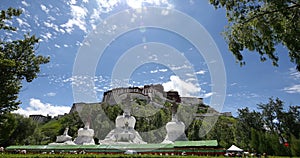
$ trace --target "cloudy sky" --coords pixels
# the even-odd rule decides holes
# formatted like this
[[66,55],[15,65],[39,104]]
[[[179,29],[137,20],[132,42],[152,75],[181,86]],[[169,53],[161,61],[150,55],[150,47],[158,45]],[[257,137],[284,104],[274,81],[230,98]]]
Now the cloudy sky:
[[[35,53],[51,57],[50,63],[43,65],[38,78],[30,83],[23,83],[23,87],[19,97],[22,103],[18,112],[27,115],[32,114],[55,115],[69,112],[70,108],[74,102],[87,101],[101,101],[103,92],[118,86],[142,86],[146,84],[163,84],[165,90],[178,90],[181,96],[192,96],[204,98],[204,102],[208,104],[212,103],[214,99],[219,97],[218,104],[219,110],[236,113],[238,108],[249,107],[253,110],[258,103],[266,103],[269,97],[278,97],[284,101],[286,106],[300,104],[300,75],[289,61],[286,48],[277,45],[277,52],[280,58],[279,67],[273,67],[270,61],[260,63],[258,53],[244,51],[246,65],[241,67],[235,61],[234,57],[227,49],[226,43],[221,33],[226,25],[225,11],[221,9],[215,10],[207,1],[155,0],[75,0],[40,1],[18,0],[20,1],[1,0],[0,10],[10,7],[22,9],[24,13],[11,22],[20,29],[16,32],[0,32],[1,38],[18,39],[26,32],[40,37],[40,42]],[[87,99],[90,95],[95,95],[96,99]],[[224,105],[221,98],[225,99]]]

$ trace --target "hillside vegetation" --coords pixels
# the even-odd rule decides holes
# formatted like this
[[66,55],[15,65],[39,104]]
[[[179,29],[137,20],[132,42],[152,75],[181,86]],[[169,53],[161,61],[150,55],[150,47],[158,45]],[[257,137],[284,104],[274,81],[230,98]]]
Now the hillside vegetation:
[[[251,111],[247,108],[238,109],[238,117],[220,116],[217,121],[208,133],[204,137],[200,137],[199,131],[207,125],[203,123],[201,117],[195,117],[191,116],[196,110],[198,115],[205,114],[209,106],[200,104],[195,107],[188,108],[184,105],[178,105],[178,118],[184,122],[189,122],[185,132],[189,140],[209,140],[216,139],[221,147],[227,148],[234,144],[248,151],[262,153],[268,153],[268,155],[287,155],[300,156],[300,123],[299,106],[291,106],[286,110],[284,110],[284,103],[279,99],[270,98],[269,102],[264,104],[258,104],[258,110]],[[95,142],[105,137],[114,127],[114,121],[117,116],[123,114],[122,105],[94,104],[96,105],[84,106],[80,115],[76,112],[65,115],[58,119],[53,119],[48,122],[39,124],[33,121],[29,118],[25,118],[17,114],[10,114],[6,116],[6,122],[2,123],[0,129],[1,137],[0,142],[1,146],[35,144],[47,144],[55,141],[57,135],[61,135],[66,127],[69,127],[69,135],[75,138],[77,134],[77,130],[85,125],[82,123],[90,119],[91,124],[90,127],[95,130]],[[140,134],[145,142],[158,143],[164,139],[166,132],[164,125],[171,120],[171,104],[167,102],[163,108],[154,109],[139,99],[132,107],[134,109],[141,109],[138,111],[144,115],[136,115],[136,124],[135,128]],[[157,110],[154,114],[150,116],[145,115],[153,110]],[[83,117],[85,112],[88,114],[88,118]],[[105,116],[99,112],[102,110],[105,112]],[[2,132],[4,130],[9,132]]]

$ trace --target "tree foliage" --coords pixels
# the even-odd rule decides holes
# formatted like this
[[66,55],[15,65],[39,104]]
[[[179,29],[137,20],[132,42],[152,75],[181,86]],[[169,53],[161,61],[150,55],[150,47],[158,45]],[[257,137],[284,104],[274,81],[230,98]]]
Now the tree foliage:
[[272,98],[270,98],[268,103],[263,104],[265,103],[258,104],[258,108],[262,110],[262,112],[261,116],[264,123],[270,130],[271,131],[275,133],[285,131],[282,126],[282,123],[285,113],[283,110],[283,101],[282,101],[278,98],[275,99],[275,100]]
[[[44,57],[40,55],[35,55],[35,49],[36,45],[40,40],[33,35],[25,34],[23,39],[12,39],[8,37],[3,37],[0,41],[0,98],[0,114],[12,111],[17,109],[19,104],[22,103],[18,99],[18,94],[22,86],[22,81],[25,80],[28,82],[30,82],[37,77],[37,75],[40,71],[40,65],[44,64],[49,62],[49,57]],[[3,33],[16,32],[17,28],[7,21],[12,21],[13,17],[20,16],[22,11],[18,9],[9,8],[9,9],[1,11],[0,16],[0,30]]]
[[229,50],[233,53],[237,60],[242,65],[246,64],[243,59],[242,51],[246,49],[251,51],[255,51],[259,53],[261,61],[265,61],[268,57],[272,61],[273,65],[278,66],[278,55],[275,48],[279,44],[281,44],[287,48],[289,52],[288,52],[291,62],[295,63],[299,72],[300,70],[300,4],[299,0],[252,0],[254,1],[246,0],[210,0],[210,3],[217,8],[225,8],[228,22],[227,28],[224,33],[226,41],[228,42]]
[[9,114],[0,115],[0,121],[1,119],[0,126],[0,131],[1,135],[0,140],[0,145],[2,146],[6,144],[14,130],[15,130],[17,123],[17,122],[13,114],[7,113]]
[[23,145],[28,143],[27,140],[27,138],[33,134],[35,129],[37,125],[31,118],[27,118],[23,116],[18,114],[14,114],[8,113],[9,114],[0,115],[1,119],[4,122],[0,123],[0,131],[1,135],[0,142],[0,146],[6,146],[15,144],[19,145]]
[[233,117],[220,116],[218,119],[218,120],[211,130],[210,131],[205,137],[204,139],[213,140],[217,140],[220,146],[224,147],[225,148],[229,148],[232,144],[236,144],[236,137],[237,139],[236,133],[237,135],[236,128],[236,119],[232,118]]
[[299,138],[300,133],[299,106],[290,106],[286,112],[284,109],[284,102],[278,98],[274,99],[270,97],[268,103],[262,103],[258,104],[258,108],[260,112],[255,111],[251,111],[247,108],[239,109],[237,120],[238,123],[237,128],[238,145],[248,150],[261,153],[266,153],[270,155],[290,155],[297,156],[299,152],[298,144],[300,139]]

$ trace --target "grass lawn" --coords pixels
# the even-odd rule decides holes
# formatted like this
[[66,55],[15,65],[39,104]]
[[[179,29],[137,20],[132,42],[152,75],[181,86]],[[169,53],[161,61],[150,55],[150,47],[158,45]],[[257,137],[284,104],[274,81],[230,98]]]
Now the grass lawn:
[[[118,154],[114,155],[96,154],[0,154],[0,157],[11,158],[51,158],[76,158],[80,157],[85,158],[98,158],[103,157],[112,158],[132,158],[130,157],[137,158],[156,157],[162,157],[181,158],[209,158],[212,156],[171,156],[161,155],[163,156],[157,155],[132,155]],[[283,158],[280,156],[268,156],[268,158]],[[220,158],[224,158],[226,157],[220,156],[217,157]]]

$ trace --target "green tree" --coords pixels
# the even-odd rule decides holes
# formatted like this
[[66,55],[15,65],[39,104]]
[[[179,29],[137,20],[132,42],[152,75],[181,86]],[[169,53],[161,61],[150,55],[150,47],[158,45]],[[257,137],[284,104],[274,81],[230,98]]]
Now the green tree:
[[300,139],[298,139],[294,136],[292,134],[291,140],[291,144],[290,142],[291,146],[291,150],[292,156],[299,157],[300,155],[300,151],[299,153],[300,149]]
[[283,133],[284,129],[282,129],[282,122],[284,118],[283,105],[283,101],[282,101],[278,98],[277,98],[274,100],[273,98],[269,98],[269,102],[264,104],[265,103],[258,104],[258,108],[262,110],[262,118],[265,124],[269,129],[275,133],[279,132],[278,131],[278,130]]
[[236,136],[237,144],[247,150],[250,150],[251,148],[251,138],[251,131],[254,130],[252,133],[252,135],[254,131],[259,131],[263,130],[263,124],[262,117],[260,113],[255,111],[250,111],[248,107],[242,109],[238,109],[238,113],[236,131],[237,131]]
[[41,133],[46,137],[44,138],[48,138],[49,139],[45,142],[42,143],[45,144],[52,142],[55,142],[56,140],[56,136],[61,135],[60,131],[64,129],[61,122],[59,121],[61,120],[53,120],[49,122],[48,122],[45,124],[39,127],[41,131]]
[[251,141],[250,142],[251,150],[257,151],[260,143],[259,140],[259,135],[258,131],[253,128],[251,128],[251,135],[250,139]]
[[283,122],[282,124],[283,128],[287,130],[286,131],[292,135],[297,139],[300,139],[300,107],[298,106],[290,106],[289,109],[289,111],[284,114],[282,121]]
[[[40,65],[44,64],[49,62],[49,57],[44,57],[40,55],[35,55],[35,46],[40,40],[33,35],[25,34],[23,39],[13,39],[5,37],[0,38],[0,95],[0,114],[12,111],[17,109],[19,104],[22,103],[18,99],[18,94],[22,86],[22,82],[24,79],[28,82],[30,82],[37,77],[37,75],[40,71]],[[19,9],[8,8],[10,9],[0,11],[0,31],[5,32],[13,32],[18,29],[8,22],[13,19],[13,17],[21,15],[22,11]]]
[[14,130],[11,136],[10,135],[9,144],[12,145],[21,145],[28,144],[27,139],[25,138],[27,138],[33,134],[37,126],[37,123],[35,122],[30,118],[26,117],[22,115],[16,114],[14,114],[14,116],[17,122],[16,128]]
[[[290,106],[288,112],[284,111],[284,103],[278,98],[274,99],[270,97],[268,103],[262,103],[258,104],[258,108],[262,112],[250,112],[248,108],[240,109],[237,111],[239,112],[237,130],[238,141],[236,142],[241,142],[241,146],[245,149],[249,148],[261,153],[265,152],[271,155],[280,155],[280,156],[293,154],[294,155],[299,152],[298,143],[300,139],[295,136],[299,136],[299,122],[300,114],[298,106]],[[290,144],[286,148],[286,143]],[[248,144],[251,146],[244,146]]]
[[215,6],[215,8],[222,8],[226,9],[226,15],[228,20],[228,24],[224,33],[225,38],[228,44],[229,49],[233,54],[241,65],[245,64],[242,53],[243,50],[255,51],[259,53],[261,61],[265,61],[268,57],[272,61],[273,65],[278,66],[278,55],[275,48],[280,44],[287,48],[291,62],[295,63],[299,72],[300,70],[300,5],[299,0],[252,0],[254,1],[246,0],[209,0],[211,4]]
[[[243,109],[238,109],[238,119],[239,125],[243,128],[248,131],[250,131],[250,128],[253,128],[257,130],[262,130],[263,126],[263,124],[262,117],[260,113],[256,111],[249,111],[249,108],[247,107]],[[249,136],[251,135],[246,135]]]
[[0,131],[1,135],[0,142],[0,146],[6,146],[18,144],[16,145],[22,145],[27,144],[27,142],[26,138],[27,138],[33,134],[37,126],[37,124],[30,118],[28,118],[18,114],[13,114],[9,113],[1,116],[6,118],[2,118],[2,121],[5,121],[0,124]]
[[42,142],[44,141],[49,141],[47,140],[51,138],[46,136],[45,137],[44,132],[43,134],[40,128],[36,128],[33,134],[27,138],[26,137],[26,142],[31,145],[37,145],[46,144],[44,143]]
[[[202,121],[195,119],[194,119],[190,125],[187,130],[187,136],[189,140],[200,140],[199,132]],[[214,137],[213,139],[215,139]]]
[[66,130],[64,129],[69,128],[68,132],[68,136],[69,135],[74,137],[78,135],[77,134],[78,129],[84,127],[84,124],[79,116],[78,112],[76,112],[66,115],[59,119],[60,124],[63,125],[60,127],[62,127],[59,131],[60,135],[61,134]]
[[17,121],[14,116],[13,114],[9,113],[8,114],[0,115],[0,121],[1,119],[0,126],[0,146],[6,146],[7,143],[10,137],[15,129],[17,125]]
[[206,136],[205,140],[206,139],[210,139],[209,140],[213,139],[218,141],[220,146],[224,147],[225,148],[229,148],[232,144],[236,144],[235,137],[236,139],[236,119],[231,117],[221,116],[218,119],[218,121],[216,123]]

